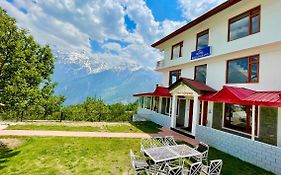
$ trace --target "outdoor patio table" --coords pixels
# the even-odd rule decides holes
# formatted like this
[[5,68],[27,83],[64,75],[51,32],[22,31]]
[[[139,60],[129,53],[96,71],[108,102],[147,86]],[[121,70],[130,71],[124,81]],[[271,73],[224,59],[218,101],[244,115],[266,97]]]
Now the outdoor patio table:
[[155,175],[156,173],[156,164],[159,163],[177,159],[187,158],[195,156],[200,156],[200,157],[202,161],[202,158],[201,153],[186,145],[176,145],[172,146],[168,146],[156,147],[145,149],[144,148],[144,153],[148,156],[154,161],[155,165]]
[[173,146],[169,146],[169,149],[176,153],[180,158],[189,158],[195,156],[199,156],[201,161],[202,161],[202,154],[193,148],[192,148],[187,145],[177,145]]
[[146,155],[147,155],[156,163],[167,161],[179,158],[181,157],[175,152],[170,149],[169,150],[169,146],[164,146],[162,147],[157,147],[146,149],[144,151]]

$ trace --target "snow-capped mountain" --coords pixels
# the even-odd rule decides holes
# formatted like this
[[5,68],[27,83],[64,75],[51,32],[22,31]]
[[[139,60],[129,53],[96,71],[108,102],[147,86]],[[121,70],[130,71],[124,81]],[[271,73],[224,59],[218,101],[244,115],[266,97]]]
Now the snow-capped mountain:
[[154,89],[155,84],[159,83],[162,77],[157,73],[150,69],[144,68],[133,62],[117,62],[112,59],[100,59],[91,55],[89,55],[85,52],[66,52],[58,51],[53,54],[58,58],[55,64],[55,71],[53,75],[53,80],[59,83],[55,90],[55,93],[64,95],[66,99],[65,105],[68,105],[83,102],[87,96],[102,98],[106,103],[122,102],[126,103],[136,101],[132,94],[141,92],[150,91]]

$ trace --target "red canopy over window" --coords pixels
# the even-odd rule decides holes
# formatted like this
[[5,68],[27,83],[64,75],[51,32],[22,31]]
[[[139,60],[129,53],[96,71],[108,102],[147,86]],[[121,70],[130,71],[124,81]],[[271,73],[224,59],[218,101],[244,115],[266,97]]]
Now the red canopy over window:
[[244,88],[234,87],[224,86],[223,89],[215,93],[210,93],[203,95],[199,97],[199,100],[204,101],[209,101],[220,102],[236,104],[249,105],[265,106],[276,107],[281,107],[281,91],[255,91],[250,89]]

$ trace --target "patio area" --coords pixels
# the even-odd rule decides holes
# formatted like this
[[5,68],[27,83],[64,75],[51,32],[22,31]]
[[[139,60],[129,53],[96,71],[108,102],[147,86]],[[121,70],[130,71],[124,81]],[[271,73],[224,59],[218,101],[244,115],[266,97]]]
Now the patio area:
[[210,175],[220,175],[222,169],[223,161],[219,159],[208,162],[208,156],[209,146],[201,142],[194,147],[190,146],[186,144],[178,144],[175,140],[173,136],[166,136],[164,137],[156,137],[148,139],[141,139],[140,150],[142,156],[136,156],[131,149],[130,151],[131,165],[133,169],[135,174],[144,173],[152,175],[197,175],[201,174]]

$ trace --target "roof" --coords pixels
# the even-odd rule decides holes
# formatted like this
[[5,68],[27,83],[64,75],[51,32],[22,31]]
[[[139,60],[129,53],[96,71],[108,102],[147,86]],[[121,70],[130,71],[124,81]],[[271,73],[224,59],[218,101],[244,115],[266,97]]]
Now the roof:
[[177,35],[185,31],[202,22],[214,15],[234,5],[243,0],[229,0],[225,2],[216,7],[204,14],[180,28],[168,35],[152,44],[152,45],[150,46],[155,47],[159,45]]
[[136,94],[132,95],[136,97],[141,96],[156,96],[167,97],[171,97],[171,95],[167,87],[160,86],[156,85],[156,87],[154,91],[155,92],[149,92]]
[[184,84],[186,85],[196,92],[200,94],[202,94],[210,92],[215,92],[217,91],[212,88],[201,82],[195,80],[182,77],[180,78],[176,81],[176,82],[171,85],[170,85],[169,89],[170,91],[183,83]]
[[208,101],[220,102],[236,104],[249,105],[265,106],[274,107],[281,107],[281,91],[255,91],[250,89],[244,88],[225,86],[224,86],[222,90],[221,90],[216,93],[203,95],[199,97],[199,100]]
[[224,86],[223,89],[222,89],[216,93],[210,94],[207,96],[204,95],[199,97],[200,100],[209,101],[222,102],[227,103],[231,103],[244,104],[243,99],[255,93],[255,91],[249,89],[236,87]]
[[244,101],[248,102],[252,102],[253,105],[258,105],[274,107],[281,107],[281,91],[264,91],[260,92],[257,92],[250,96],[244,99]]

